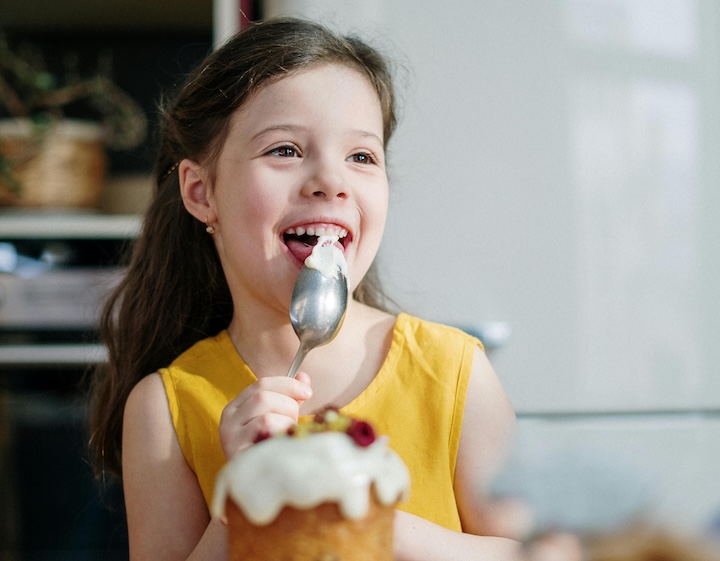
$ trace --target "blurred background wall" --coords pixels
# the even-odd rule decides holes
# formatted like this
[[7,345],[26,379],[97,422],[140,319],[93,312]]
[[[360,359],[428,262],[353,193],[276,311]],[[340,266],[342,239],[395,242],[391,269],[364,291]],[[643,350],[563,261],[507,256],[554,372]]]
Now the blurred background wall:
[[409,311],[485,335],[490,357],[520,416],[521,436],[516,472],[502,483],[504,490],[519,489],[534,501],[549,524],[607,524],[645,508],[658,517],[705,530],[717,523],[720,505],[720,357],[720,220],[720,3],[714,0],[461,0],[442,2],[425,0],[347,1],[265,0],[264,15],[301,15],[362,36],[388,53],[396,62],[402,121],[389,150],[392,204],[380,265],[388,291]]

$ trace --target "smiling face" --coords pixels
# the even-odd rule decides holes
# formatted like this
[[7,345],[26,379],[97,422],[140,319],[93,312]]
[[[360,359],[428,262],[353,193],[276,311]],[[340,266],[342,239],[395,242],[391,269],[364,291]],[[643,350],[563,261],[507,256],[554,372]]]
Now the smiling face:
[[[262,88],[233,115],[230,129],[216,165],[215,177],[212,184],[203,169],[186,161],[180,175],[184,180],[183,193],[188,209],[200,220],[208,219],[215,229],[214,238],[235,302],[243,302],[250,298],[269,300],[276,307],[286,310],[295,280],[318,235],[339,235],[354,285],[362,279],[376,255],[384,229],[388,204],[388,187],[384,156],[383,118],[377,94],[369,80],[358,71],[340,64],[325,64],[294,73]],[[207,201],[204,208],[194,203],[203,194]]]

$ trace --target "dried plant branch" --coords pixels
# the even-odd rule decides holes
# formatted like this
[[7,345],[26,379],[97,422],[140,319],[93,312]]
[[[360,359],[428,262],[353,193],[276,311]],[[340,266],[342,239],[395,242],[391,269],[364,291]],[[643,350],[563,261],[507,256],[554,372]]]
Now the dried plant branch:
[[16,117],[27,117],[30,113],[29,109],[25,106],[16,93],[10,86],[6,80],[0,75],[0,99],[2,99],[10,114]]
[[[138,104],[107,77],[97,76],[84,80],[78,80],[64,86],[57,86],[58,80],[38,65],[33,65],[11,51],[5,38],[0,32],[0,101],[11,115],[17,117],[28,117],[45,115],[53,120],[62,119],[64,115],[63,109],[78,102],[85,102],[88,108],[96,112],[105,129],[105,142],[108,147],[115,149],[129,149],[141,143],[147,133],[147,120],[144,112]],[[7,78],[13,78],[12,82]]]
[[98,75],[83,80],[77,71],[77,61],[69,59],[62,80],[47,71],[40,49],[26,47],[20,54],[12,51],[4,35],[0,31],[0,110],[13,117],[30,119],[33,139],[26,144],[26,152],[18,152],[16,148],[0,150],[0,206],[4,205],[4,199],[20,196],[21,186],[14,175],[14,171],[25,159],[38,153],[48,131],[52,129],[54,124],[66,118],[66,113],[81,111],[82,117],[101,122],[103,131],[103,141],[106,146],[118,150],[130,149],[140,144],[147,135],[147,118],[139,104],[117,86],[109,77],[109,56],[105,57],[99,64]]

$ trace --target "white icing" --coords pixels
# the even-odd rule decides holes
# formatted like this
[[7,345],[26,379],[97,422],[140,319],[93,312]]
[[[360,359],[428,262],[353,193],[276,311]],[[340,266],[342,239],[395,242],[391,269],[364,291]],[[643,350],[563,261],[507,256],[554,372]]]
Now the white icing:
[[342,251],[337,245],[339,237],[335,235],[322,235],[318,237],[317,243],[313,248],[312,252],[306,259],[304,263],[306,267],[312,268],[321,272],[321,274],[327,278],[336,278],[339,272],[343,274],[348,280],[348,267]]
[[407,498],[409,486],[409,472],[399,456],[388,447],[385,439],[378,439],[369,446],[360,448],[347,434],[337,432],[323,432],[297,438],[285,436],[273,437],[250,447],[228,462],[218,475],[212,506],[212,514],[217,517],[224,517],[226,500],[229,495],[250,521],[259,526],[272,522],[285,505],[303,509],[309,509],[326,502],[337,503],[344,516],[351,519],[362,519],[368,512],[370,491],[373,484],[378,501],[386,506]]

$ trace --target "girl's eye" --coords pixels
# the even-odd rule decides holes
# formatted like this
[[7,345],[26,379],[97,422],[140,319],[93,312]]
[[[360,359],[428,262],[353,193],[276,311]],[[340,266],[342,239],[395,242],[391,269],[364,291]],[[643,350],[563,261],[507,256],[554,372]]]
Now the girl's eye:
[[284,145],[273,149],[268,152],[269,155],[284,157],[299,157],[298,150],[294,146],[288,145]]
[[372,154],[368,153],[357,153],[350,156],[350,160],[356,163],[363,164],[367,165],[376,163],[376,160]]

